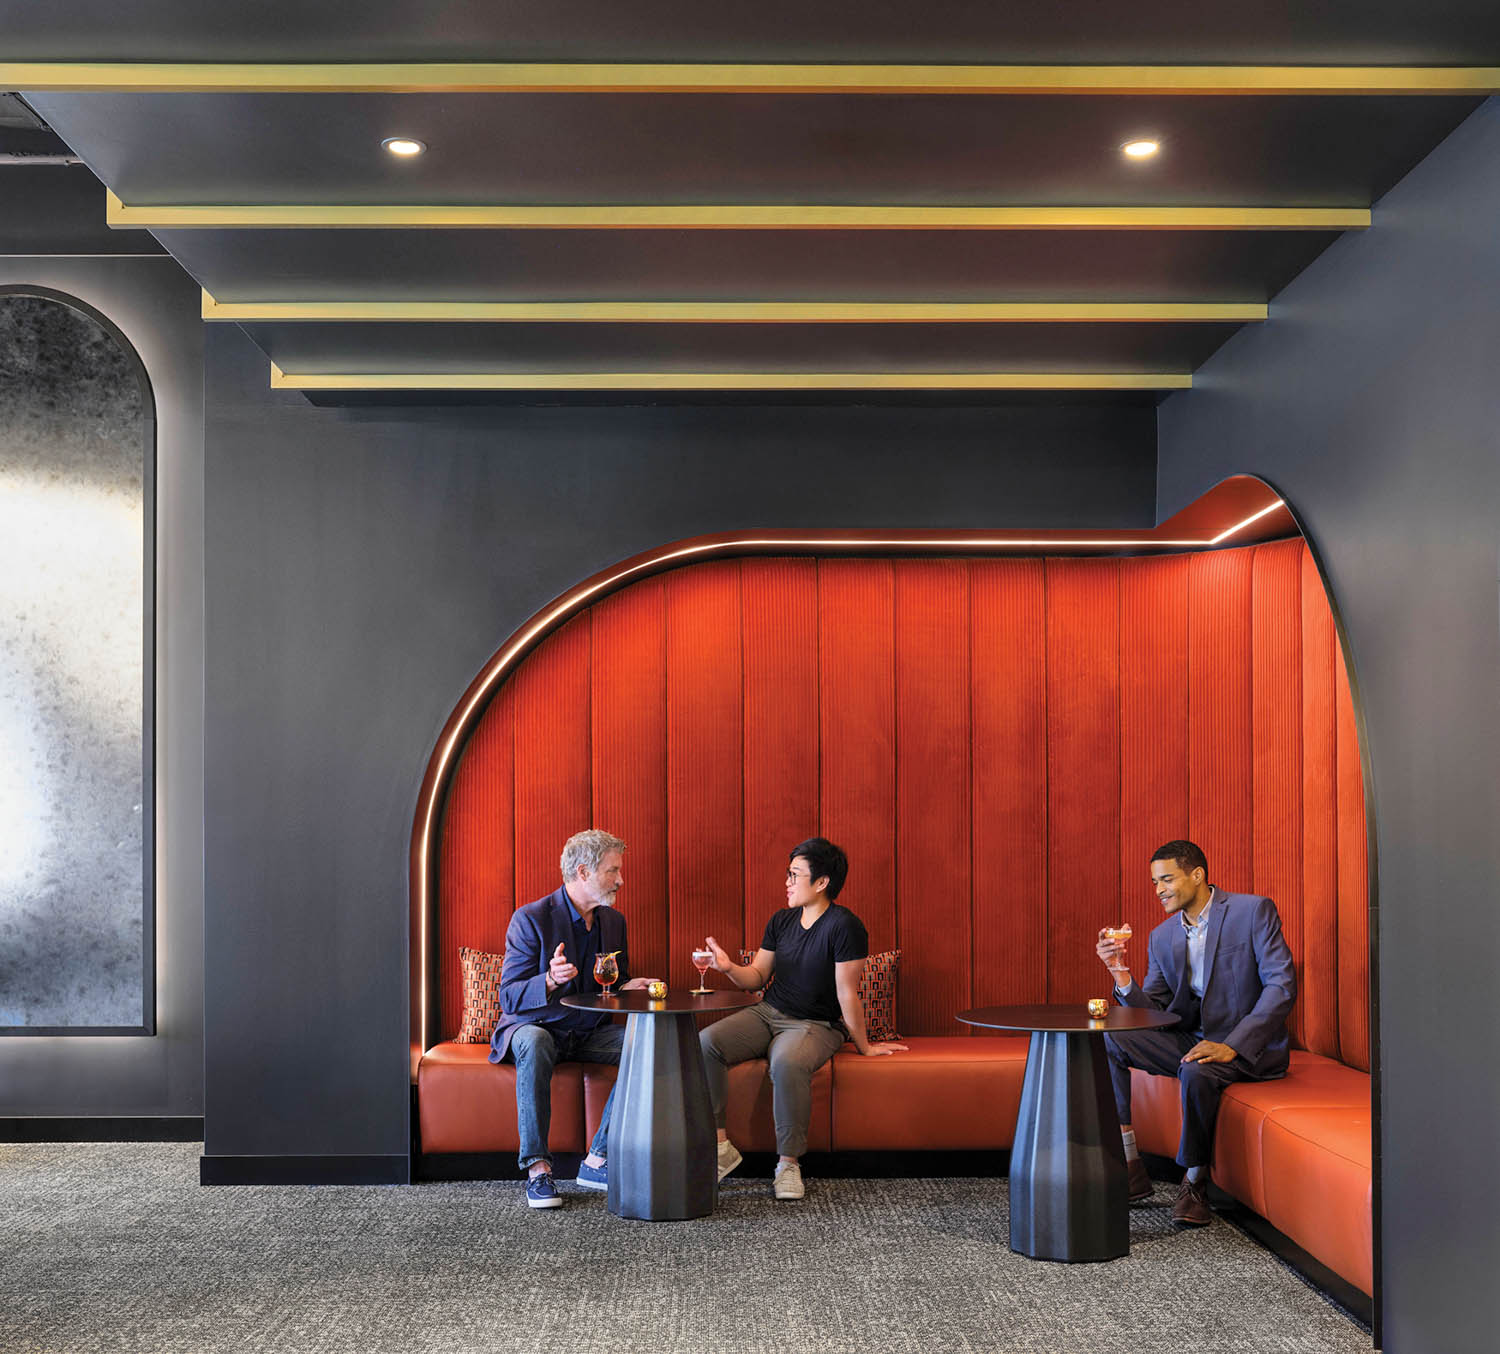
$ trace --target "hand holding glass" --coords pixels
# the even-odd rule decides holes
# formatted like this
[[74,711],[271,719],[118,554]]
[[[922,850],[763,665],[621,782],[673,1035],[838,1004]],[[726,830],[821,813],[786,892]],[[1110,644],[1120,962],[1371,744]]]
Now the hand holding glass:
[[703,947],[697,947],[692,953],[692,961],[699,974],[699,986],[690,990],[696,994],[704,994],[712,991],[706,985],[706,973],[714,960],[713,952]]
[[610,996],[610,986],[618,979],[619,973],[618,966],[614,953],[599,955],[595,962],[594,969],[594,978],[599,984],[603,993],[606,997]]

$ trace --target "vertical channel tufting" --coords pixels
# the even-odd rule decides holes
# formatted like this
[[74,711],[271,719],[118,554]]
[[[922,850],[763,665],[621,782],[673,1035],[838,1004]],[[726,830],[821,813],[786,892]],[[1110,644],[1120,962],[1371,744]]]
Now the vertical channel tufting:
[[1073,1001],[1096,995],[1100,984],[1095,946],[1099,927],[1119,914],[1120,757],[1120,561],[1051,559],[1047,560],[1047,694],[1049,838],[1048,861],[1048,1000]]
[[1302,559],[1303,776],[1303,989],[1299,995],[1301,1036],[1307,1050],[1338,1058],[1337,899],[1338,895],[1335,684],[1335,632],[1325,593],[1309,552]]
[[668,956],[665,615],[664,581],[654,577],[610,597],[592,607],[591,691],[593,824],[626,840],[625,881],[618,904],[628,923],[631,966],[636,976],[665,976]]
[[1209,554],[1151,559],[932,561],[762,559],[694,565],[616,592],[537,646],[495,696],[459,756],[439,827],[435,946],[445,1036],[459,1025],[458,945],[500,950],[512,908],[555,889],[561,841],[591,822],[627,838],[625,909],[637,967],[689,982],[688,948],[706,932],[753,947],[779,896],[784,853],[797,837],[820,830],[849,850],[852,869],[845,901],[865,919],[875,950],[904,945],[901,1020],[907,1033],[946,1033],[964,1004],[1083,998],[1100,987],[1092,940],[1100,924],[1123,915],[1137,928],[1136,965],[1159,911],[1144,884],[1144,855],[1183,832],[1203,840],[1216,882],[1275,897],[1303,980],[1293,1034],[1304,1048],[1368,1065],[1368,909],[1363,787],[1353,710],[1323,583],[1300,541]]
[[[1256,547],[1253,558],[1252,637],[1253,649],[1252,708],[1254,831],[1252,877],[1246,888],[1275,900],[1300,981],[1305,967],[1303,844],[1302,564],[1305,546],[1298,539]],[[1302,1011],[1300,1002],[1294,1006],[1289,1026],[1295,1043],[1302,1044]]]
[[503,953],[506,929],[514,907],[513,737],[514,715],[512,690],[508,684],[491,700],[464,749],[450,787],[441,827],[438,923],[433,941],[438,959],[441,1038],[450,1040],[459,1030],[462,1014],[462,986],[458,953],[461,945]]
[[[818,833],[819,785],[817,564],[811,559],[748,559],[743,562],[741,590],[744,664],[744,905],[743,940],[746,948],[756,949],[768,917],[785,904],[783,884],[790,847]],[[858,871],[845,902],[854,901]]]
[[[1121,577],[1121,668],[1120,689],[1121,737],[1120,920],[1128,920],[1136,935],[1127,949],[1135,976],[1145,977],[1147,932],[1163,919],[1150,880],[1150,854],[1163,844],[1188,835],[1188,637],[1189,557],[1177,556],[1125,561]],[[1101,965],[1098,978],[1109,981]]]
[[669,894],[669,976],[675,987],[697,983],[690,956],[692,948],[710,934],[733,950],[740,936],[743,914],[743,775],[740,562],[709,563],[666,574],[667,776],[667,826]]
[[973,894],[972,986],[975,1005],[1040,1002],[1045,999],[1047,931],[1046,589],[1041,559],[971,562],[971,659]]
[[866,924],[874,953],[898,946],[896,907],[896,740],[894,670],[894,570],[888,560],[825,560],[818,563],[819,613],[820,807],[822,833],[847,851],[851,864],[847,903]]
[[895,566],[895,658],[896,662],[898,914],[901,920],[900,1030],[914,1034],[956,1034],[954,1013],[970,1006],[971,878],[969,579],[964,561],[899,561]]
[[1336,717],[1337,895],[1339,1045],[1341,1060],[1364,1071],[1369,1069],[1369,1004],[1367,846],[1361,761],[1350,685],[1342,651],[1336,647],[1335,702]]
[[573,618],[540,645],[513,678],[515,709],[515,868],[517,905],[524,905],[556,890],[561,882],[559,863],[561,850],[569,835],[590,826],[589,687],[590,635],[588,615]]
[[1245,892],[1252,879],[1252,679],[1251,640],[1252,550],[1233,550],[1192,556],[1189,578],[1188,670],[1189,690],[1189,834],[1208,855],[1210,881],[1229,891]]

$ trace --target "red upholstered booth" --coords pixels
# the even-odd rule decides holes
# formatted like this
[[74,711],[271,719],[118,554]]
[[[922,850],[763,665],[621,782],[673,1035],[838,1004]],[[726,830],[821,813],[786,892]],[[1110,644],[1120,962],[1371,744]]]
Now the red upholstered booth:
[[[621,907],[629,922],[633,968],[690,984],[689,950],[704,934],[753,949],[780,897],[788,846],[817,832],[842,843],[852,860],[844,901],[866,921],[874,949],[900,948],[899,1029],[920,1042],[912,1057],[867,1062],[844,1052],[823,1074],[814,1110],[813,1149],[1008,1147],[1025,1057],[1024,1041],[971,1035],[953,1013],[976,1004],[1080,1000],[1103,990],[1092,941],[1101,924],[1127,918],[1140,936],[1160,919],[1146,869],[1152,848],[1183,835],[1205,847],[1216,884],[1275,898],[1302,982],[1292,1030],[1300,1054],[1287,1081],[1233,1093],[1220,1126],[1218,1181],[1358,1287],[1370,1291],[1367,887],[1362,776],[1350,692],[1325,591],[1305,544],[1290,540],[1193,554],[1120,558],[744,558],[691,564],[632,583],[582,609],[532,648],[488,701],[457,756],[432,850],[437,1029],[418,1071],[423,1151],[514,1150],[507,1069],[488,1066],[479,1045],[450,1044],[460,1022],[459,946],[500,951],[513,907],[555,889],[560,843],[582,825],[604,826],[629,842]],[[585,1068],[580,1087],[556,1091],[555,1146],[581,1144],[607,1093],[608,1073]],[[769,1095],[760,1066],[735,1081],[735,1132],[750,1149],[770,1147]],[[1176,1107],[1144,1089],[1136,1128],[1148,1150],[1172,1154]]]

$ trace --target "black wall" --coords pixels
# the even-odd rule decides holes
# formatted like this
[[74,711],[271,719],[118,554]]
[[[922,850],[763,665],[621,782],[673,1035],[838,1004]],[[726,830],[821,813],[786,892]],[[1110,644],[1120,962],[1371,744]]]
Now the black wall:
[[1155,506],[1154,409],[1148,406],[936,408],[617,407],[349,410],[312,407],[298,393],[269,391],[267,362],[234,328],[208,333],[206,761],[207,1169],[219,1179],[257,1155],[395,1158],[408,1150],[407,850],[417,791],[439,730],[467,684],[515,627],[574,583],[616,561],[669,540],[739,527],[1150,525]]
[[1255,472],[1277,485],[1301,515],[1341,608],[1366,722],[1379,868],[1379,1012],[1385,1348],[1397,1354],[1493,1350],[1500,1325],[1500,1178],[1494,1165],[1500,1122],[1495,996],[1500,974],[1500,236],[1500,101],[1490,100],[1377,206],[1369,233],[1344,237],[1275,300],[1268,325],[1243,329],[1199,374],[1193,391],[1170,398],[1160,410],[1160,512],[1168,515],[1229,473]]

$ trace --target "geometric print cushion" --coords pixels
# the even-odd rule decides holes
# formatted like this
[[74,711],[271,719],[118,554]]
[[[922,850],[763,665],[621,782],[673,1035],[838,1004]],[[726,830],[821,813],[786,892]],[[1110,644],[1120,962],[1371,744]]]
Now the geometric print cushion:
[[462,1020],[456,1043],[488,1043],[501,1016],[500,999],[500,980],[505,956],[467,947],[460,947],[460,961],[462,977]]
[[857,990],[864,1007],[868,1040],[872,1042],[900,1040],[895,1023],[896,1001],[896,979],[901,951],[899,949],[869,955]]

